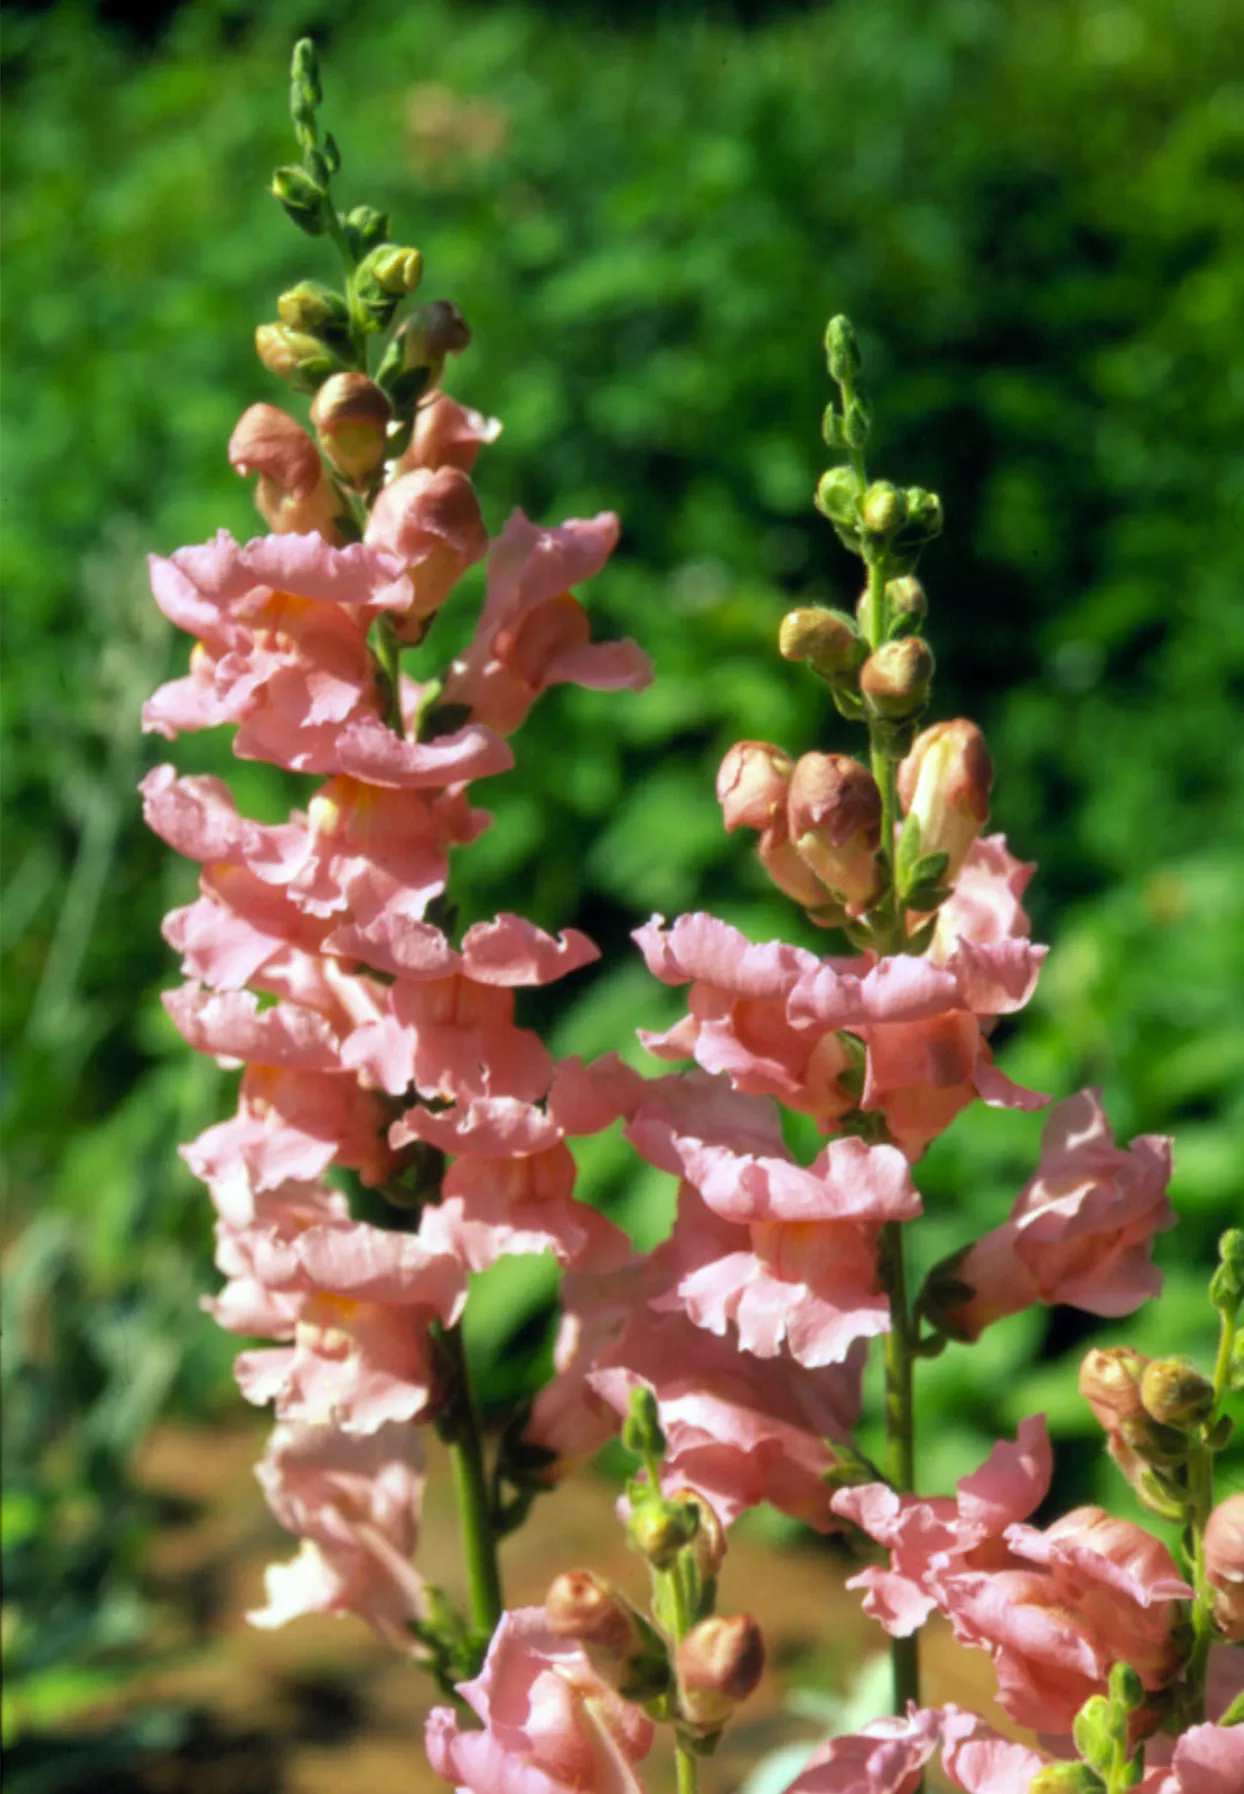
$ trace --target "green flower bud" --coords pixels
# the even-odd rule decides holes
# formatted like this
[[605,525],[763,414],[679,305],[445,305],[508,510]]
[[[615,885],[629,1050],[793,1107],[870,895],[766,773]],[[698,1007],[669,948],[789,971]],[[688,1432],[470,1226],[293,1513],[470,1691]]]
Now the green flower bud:
[[351,209],[345,216],[344,228],[347,239],[353,253],[360,260],[371,249],[386,242],[389,234],[389,216],[370,206],[361,205]]
[[681,1500],[666,1500],[659,1497],[641,1500],[634,1508],[628,1523],[628,1536],[633,1547],[657,1569],[668,1569],[676,1560],[679,1552],[694,1541],[699,1523],[698,1511],[691,1503]]
[[[1118,1728],[1114,1709],[1110,1699],[1101,1695],[1093,1695],[1087,1700],[1076,1715],[1073,1727],[1073,1735],[1077,1751],[1087,1764],[1096,1770],[1108,1770],[1113,1761]],[[1123,1715],[1123,1726],[1126,1733],[1126,1715]]]
[[1129,1663],[1119,1662],[1112,1667],[1109,1678],[1109,1691],[1111,1700],[1119,1707],[1129,1712],[1139,1709],[1145,1702],[1145,1689],[1139,1676]]
[[805,606],[787,613],[779,628],[779,651],[784,659],[794,662],[806,661],[824,678],[835,678],[852,673],[866,657],[867,649],[851,619],[842,612]]
[[829,371],[832,379],[840,385],[850,381],[859,374],[862,363],[857,339],[852,325],[846,315],[837,315],[828,322],[825,335],[825,346]]
[[1188,1359],[1172,1357],[1153,1361],[1146,1368],[1141,1379],[1141,1400],[1147,1414],[1159,1425],[1181,1429],[1197,1425],[1208,1416],[1214,1405],[1214,1387]]
[[824,410],[822,422],[822,437],[829,448],[842,448],[847,446],[843,428],[843,417],[832,402]]
[[1085,1764],[1064,1762],[1047,1764],[1033,1776],[1029,1783],[1029,1794],[1104,1794],[1105,1783]]
[[905,721],[918,715],[927,702],[934,669],[933,656],[926,643],[919,637],[909,636],[883,644],[866,662],[860,673],[860,690],[870,711],[883,719]]
[[368,328],[377,333],[387,328],[401,298],[416,289],[422,276],[422,259],[418,250],[382,243],[369,252],[354,273],[354,292]]
[[941,533],[944,521],[941,500],[937,495],[917,487],[907,488],[904,494],[908,525],[905,535],[925,541],[930,540]]
[[277,197],[290,219],[308,235],[318,236],[326,230],[325,209],[327,198],[325,190],[300,167],[289,165],[275,170],[270,191]]
[[818,510],[836,525],[853,528],[859,524],[859,505],[860,487],[858,478],[850,467],[841,466],[827,471],[818,483],[814,501]]
[[888,581],[885,591],[890,620],[890,631],[892,635],[905,634],[920,627],[927,614],[928,607],[926,594],[919,580],[910,574]]
[[864,393],[857,387],[850,401],[845,407],[843,421],[843,435],[848,446],[858,452],[865,447],[870,433],[872,420],[872,408]]
[[666,1439],[660,1425],[657,1401],[652,1389],[642,1384],[631,1390],[626,1418],[623,1424],[621,1437],[624,1447],[638,1457],[663,1457],[666,1446]]
[[319,281],[305,280],[280,295],[277,304],[280,321],[293,331],[307,333],[349,332],[349,310],[345,298]]
[[296,390],[309,393],[315,392],[323,381],[343,367],[342,362],[329,346],[307,333],[294,331],[280,323],[268,323],[257,327],[254,338],[256,351],[263,365],[271,372],[290,383]]
[[905,522],[906,506],[904,496],[888,481],[878,481],[870,485],[860,504],[860,515],[864,528],[871,535],[884,538],[894,533]]

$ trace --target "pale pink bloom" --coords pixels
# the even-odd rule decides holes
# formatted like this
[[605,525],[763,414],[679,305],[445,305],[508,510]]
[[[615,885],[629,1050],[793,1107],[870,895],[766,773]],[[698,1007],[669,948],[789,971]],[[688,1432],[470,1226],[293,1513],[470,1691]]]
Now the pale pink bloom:
[[1049,1098],[1018,1086],[995,1067],[984,1035],[994,1017],[1020,1009],[1031,996],[1046,949],[1017,938],[979,942],[961,936],[940,966],[927,957],[896,954],[877,963],[822,960],[799,978],[789,994],[788,1011],[794,1025],[816,1024],[855,1031],[867,1046],[867,1067],[861,1109],[882,1111],[893,1141],[913,1160],[977,1095],[993,1106],[1040,1108]]
[[501,1256],[551,1251],[560,1263],[609,1272],[631,1256],[628,1238],[599,1212],[574,1197],[576,1166],[568,1147],[560,1143],[547,1150],[522,1157],[498,1158],[466,1157],[458,1159],[444,1176],[442,1201],[423,1211],[418,1235],[431,1250],[452,1254],[470,1270],[485,1270]]
[[906,1718],[882,1718],[865,1725],[860,1732],[833,1738],[815,1752],[798,1777],[788,1787],[785,1794],[915,1794],[923,1772],[939,1745],[942,1719],[938,1710],[919,1710],[910,1706]]
[[459,788],[436,793],[385,787],[340,776],[325,784],[312,800],[306,816],[269,829],[246,824],[244,842],[247,864],[265,882],[285,888],[291,900],[308,914],[324,918],[347,914],[351,927],[367,930],[385,912],[415,921],[422,920],[428,904],[444,890],[448,871],[447,848],[472,840],[489,821],[487,813],[470,810]]
[[1206,1575],[1214,1594],[1213,1612],[1215,1624],[1220,1634],[1230,1642],[1244,1642],[1244,1493],[1227,1496],[1213,1511],[1206,1528],[1204,1542]]
[[279,1418],[315,1424],[330,1423],[349,1433],[369,1433],[388,1421],[411,1421],[424,1413],[434,1397],[435,1372],[428,1331],[434,1319],[452,1326],[465,1302],[465,1277],[455,1258],[431,1251],[410,1235],[345,1221],[314,1224],[290,1239],[254,1230],[247,1243],[251,1275],[273,1292],[298,1299],[295,1323],[277,1336],[293,1340],[287,1347],[242,1353],[234,1367],[243,1396],[259,1405],[275,1399]]
[[948,1705],[942,1712],[942,1769],[952,1786],[966,1790],[968,1794],[1024,1794],[1032,1778],[1049,1760],[1027,1745],[1003,1737],[975,1715]]
[[[836,1080],[853,1064],[837,1034],[813,1020],[792,1019],[788,1000],[798,983],[823,963],[808,951],[780,942],[751,944],[740,931],[706,914],[682,915],[666,930],[657,916],[633,934],[652,974],[670,985],[690,983],[689,1014],[663,1036],[640,1030],[640,1039],[658,1057],[673,1060],[691,1057],[706,1071],[724,1073],[736,1091],[777,1098],[787,1105],[813,1115],[826,1130],[855,1103]],[[869,961],[844,960],[830,963],[845,969]]]
[[453,666],[445,683],[444,702],[468,706],[474,719],[507,736],[519,726],[540,694],[551,685],[569,682],[600,690],[641,689],[652,680],[651,661],[633,641],[593,643],[588,615],[570,589],[598,573],[617,541],[618,521],[611,513],[542,530],[516,510],[491,550],[487,601],[471,647]]
[[1104,1692],[1111,1665],[1122,1660],[1130,1663],[1150,1692],[1161,1689],[1178,1671],[1182,1658],[1178,1635],[1179,1601],[1191,1595],[1164,1545],[1130,1522],[1113,1519],[1098,1508],[1083,1508],[1070,1513],[1045,1532],[1017,1524],[1005,1531],[1013,1566],[989,1570],[951,1568],[932,1577],[940,1607],[949,1615],[959,1642],[989,1650],[994,1662],[1000,1706],[1018,1723],[1050,1734],[1070,1732],[1077,1710],[1091,1694]]
[[761,1359],[693,1325],[684,1315],[646,1312],[633,1315],[618,1343],[604,1353],[590,1381],[619,1414],[625,1413],[631,1389],[645,1382],[655,1393],[667,1442],[666,1469],[671,1482],[699,1490],[728,1524],[744,1509],[766,1501],[823,1532],[834,1525],[823,1476],[834,1460],[827,1440],[846,1438],[858,1415],[863,1355],[854,1349],[846,1363],[809,1371],[787,1359]]
[[332,1072],[341,1070],[340,1042],[330,1022],[320,1012],[284,1002],[261,1010],[256,996],[250,991],[212,992],[199,985],[188,984],[162,994],[164,1006],[179,1031],[193,1048],[229,1063],[247,1062],[307,1072]]
[[316,444],[295,420],[272,405],[256,404],[244,411],[227,445],[230,462],[243,478],[257,472],[256,506],[271,530],[276,534],[317,532],[335,546],[342,541],[334,522],[343,507],[326,477]]
[[978,944],[1029,937],[1030,920],[1020,901],[1036,869],[1034,862],[1020,862],[1008,851],[1004,835],[996,834],[978,839],[970,848],[954,882],[952,892],[939,909],[933,943],[929,952],[935,963],[944,963],[962,938]]
[[464,571],[487,554],[488,538],[475,493],[466,473],[446,465],[437,470],[420,469],[400,474],[379,493],[369,518],[365,540],[371,546],[393,555],[407,567],[414,593],[413,602],[398,625],[399,639],[420,640],[424,620],[434,615]]
[[576,1136],[598,1133],[623,1116],[632,1116],[643,1094],[652,1087],[641,1075],[623,1063],[616,1054],[606,1054],[586,1066],[578,1056],[560,1060],[556,1064],[547,1106],[548,1115],[565,1134]]
[[947,1307],[945,1319],[957,1338],[975,1339],[992,1321],[1037,1303],[1063,1303],[1108,1317],[1129,1313],[1162,1288],[1162,1276],[1151,1260],[1153,1236],[1173,1226],[1175,1217],[1166,1193],[1171,1167],[1171,1141],[1163,1136],[1140,1136],[1126,1150],[1116,1145],[1097,1090],[1090,1088],[1056,1105],[1045,1124],[1039,1169],[1015,1200],[1010,1220],[975,1243],[953,1267],[953,1278],[975,1291],[967,1301]]
[[1052,1472],[1052,1456],[1043,1416],[1022,1421],[1015,1442],[999,1441],[981,1468],[960,1480],[955,1498],[898,1494],[885,1484],[877,1483],[839,1490],[832,1502],[834,1512],[849,1519],[890,1551],[889,1568],[869,1566],[847,1584],[865,1590],[864,1609],[894,1636],[909,1636],[923,1624],[939,1601],[939,1578],[997,1555],[991,1544],[1035,1508],[1047,1492]]
[[191,905],[169,912],[161,928],[169,945],[182,954],[182,975],[218,990],[241,990],[263,966],[290,945],[310,954],[320,951],[327,925],[298,911],[280,892],[257,878],[246,867],[219,861],[208,865],[200,880],[200,898]]
[[210,1128],[180,1150],[193,1172],[213,1189],[240,1181],[257,1190],[271,1189],[288,1180],[307,1181],[320,1176],[332,1162],[358,1171],[364,1184],[379,1185],[387,1180],[395,1160],[386,1140],[390,1111],[373,1093],[363,1090],[353,1076],[300,1071],[262,1065],[249,1065],[242,1078],[237,1115]]
[[240,863],[243,856],[243,834],[246,825],[238,813],[232,793],[222,780],[206,775],[179,778],[174,767],[166,763],[153,768],[139,784],[146,824],[167,843],[186,857],[203,862]]
[[271,1629],[305,1613],[356,1614],[397,1647],[415,1653],[419,1648],[407,1625],[423,1616],[422,1582],[410,1561],[416,1545],[423,1480],[423,1448],[418,1429],[389,1423],[368,1435],[348,1434],[330,1426],[281,1423],[275,1428],[256,1473],[270,1508],[283,1527],[303,1540],[293,1561],[272,1566],[265,1572],[266,1606],[247,1614],[251,1624]]
[[509,1097],[483,1097],[435,1111],[418,1104],[406,1112],[390,1129],[390,1144],[396,1149],[419,1139],[449,1154],[488,1159],[522,1157],[547,1151],[562,1141],[563,1129],[536,1105]]
[[416,468],[456,467],[466,474],[471,471],[481,445],[493,443],[503,429],[499,420],[485,417],[477,411],[461,405],[439,390],[417,408],[411,444],[396,464],[395,471],[398,475]]
[[652,1747],[653,1722],[606,1686],[579,1647],[555,1636],[541,1606],[504,1613],[479,1678],[459,1685],[459,1692],[483,1723],[484,1729],[463,1729],[458,1713],[446,1706],[431,1710],[424,1743],[433,1769],[463,1794],[644,1794],[634,1769]]
[[581,1460],[591,1455],[620,1429],[620,1417],[592,1385],[591,1377],[600,1356],[619,1339],[627,1322],[656,1286],[657,1277],[651,1257],[633,1257],[612,1272],[569,1271],[562,1282],[562,1315],[554,1347],[555,1377],[537,1395],[522,1440],[553,1455],[547,1474],[550,1481],[557,1480]]
[[1150,1768],[1139,1785],[1139,1794],[1241,1794],[1244,1789],[1244,1724],[1225,1727],[1212,1724],[1192,1726],[1175,1743],[1170,1766]]

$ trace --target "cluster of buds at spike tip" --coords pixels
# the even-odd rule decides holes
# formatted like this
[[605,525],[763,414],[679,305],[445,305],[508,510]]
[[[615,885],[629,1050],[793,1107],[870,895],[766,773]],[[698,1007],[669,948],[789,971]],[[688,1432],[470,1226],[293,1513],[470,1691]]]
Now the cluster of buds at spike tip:
[[753,741],[736,744],[725,756],[718,773],[717,793],[728,832],[744,826],[759,831],[759,859],[779,889],[809,910],[813,920],[830,926],[862,913],[877,897],[883,880],[878,856],[882,810],[880,792],[869,770],[850,756],[810,753],[795,761],[773,744]]
[[579,1644],[602,1679],[624,1698],[641,1704],[663,1695],[672,1681],[668,1646],[650,1622],[610,1583],[585,1569],[560,1574],[551,1584],[544,1604],[548,1623],[556,1636]]
[[381,388],[362,372],[344,372],[333,375],[321,386],[311,406],[310,417],[325,457],[345,482],[364,487],[385,458],[387,431],[392,418],[389,402]]

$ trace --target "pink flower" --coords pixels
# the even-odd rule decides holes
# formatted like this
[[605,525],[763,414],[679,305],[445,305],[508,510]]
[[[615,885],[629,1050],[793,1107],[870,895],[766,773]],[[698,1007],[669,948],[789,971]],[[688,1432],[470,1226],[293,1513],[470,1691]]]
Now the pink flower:
[[953,890],[939,910],[930,957],[940,965],[949,958],[957,942],[963,939],[980,944],[1028,937],[1030,922],[1020,900],[1036,869],[1035,864],[1017,861],[1008,851],[1004,835],[998,834],[977,839],[968,851],[954,883]]
[[465,472],[449,465],[435,470],[421,469],[397,475],[380,493],[371,512],[365,539],[370,546],[392,555],[406,566],[414,592],[413,602],[398,626],[399,639],[419,641],[424,620],[434,615],[466,568],[483,558],[488,549],[488,538],[473,487]]
[[836,1737],[819,1748],[785,1794],[915,1794],[924,1768],[938,1748],[941,1728],[939,1711],[910,1708],[905,1718],[882,1718],[865,1725],[859,1733]]
[[555,1378],[537,1395],[523,1437],[524,1443],[552,1455],[547,1478],[553,1482],[594,1452],[618,1431],[621,1418],[593,1386],[592,1374],[606,1349],[617,1343],[629,1319],[654,1287],[656,1276],[651,1258],[633,1257],[612,1271],[569,1271],[564,1279],[561,1293],[562,1313],[554,1349]]
[[975,1794],[1018,1794],[1028,1788],[1030,1780],[1048,1760],[1027,1745],[1003,1737],[976,1716],[949,1705],[942,1712],[942,1770],[953,1786]]
[[[788,1106],[813,1115],[826,1131],[855,1104],[838,1080],[854,1063],[837,1034],[812,1021],[792,1020],[788,1001],[799,981],[822,963],[811,952],[778,942],[753,945],[736,929],[706,914],[680,916],[666,931],[657,916],[633,934],[653,975],[671,985],[690,983],[689,1014],[663,1036],[640,1031],[640,1039],[658,1057],[674,1060],[693,1056],[703,1070],[725,1074],[736,1092],[776,1097]],[[868,962],[845,961],[832,962],[843,968]]]
[[415,1549],[423,1478],[422,1438],[415,1428],[387,1423],[368,1435],[349,1434],[326,1425],[277,1425],[256,1473],[271,1509],[284,1528],[303,1540],[294,1560],[272,1566],[265,1572],[266,1606],[247,1614],[252,1625],[271,1629],[305,1613],[356,1614],[397,1647],[412,1653],[418,1649],[407,1622],[423,1617],[422,1582],[410,1561]]
[[491,549],[488,598],[473,644],[452,668],[444,689],[444,702],[469,706],[474,719],[508,736],[520,725],[538,696],[552,684],[570,682],[601,690],[640,689],[649,683],[653,672],[648,658],[632,640],[593,644],[586,612],[570,590],[600,571],[617,541],[618,524],[612,513],[542,531],[517,510]]
[[1147,1772],[1139,1786],[1140,1794],[1239,1794],[1244,1787],[1244,1724],[1227,1727],[1205,1724],[1192,1727],[1177,1740],[1170,1768],[1156,1767]]
[[992,1321],[1037,1303],[1065,1303],[1106,1317],[1127,1314],[1161,1289],[1162,1277],[1150,1259],[1154,1235],[1174,1225],[1175,1216],[1165,1193],[1170,1174],[1171,1142],[1162,1136],[1141,1136],[1125,1150],[1116,1145],[1097,1090],[1085,1090],[1055,1106],[1045,1125],[1039,1169],[1017,1198],[1009,1220],[973,1245],[947,1269],[951,1278],[974,1292],[967,1300],[951,1295],[945,1305],[944,1325],[957,1337],[973,1341]]
[[1031,1512],[1046,1494],[1052,1473],[1052,1456],[1043,1417],[1022,1421],[1015,1443],[998,1442],[980,1469],[959,1481],[956,1498],[900,1495],[880,1482],[840,1490],[831,1501],[834,1512],[849,1519],[890,1550],[890,1568],[868,1567],[847,1584],[867,1591],[863,1608],[894,1636],[909,1636],[923,1624],[938,1603],[941,1584],[946,1575],[998,1555],[991,1547],[1011,1525]]
[[284,412],[269,404],[255,404],[242,415],[227,445],[230,462],[241,476],[259,473],[255,505],[274,534],[317,532],[335,546],[342,542],[335,521],[342,506],[326,477],[317,447],[306,431]]
[[693,1325],[682,1314],[634,1313],[619,1341],[604,1353],[589,1381],[618,1414],[625,1414],[631,1388],[645,1382],[655,1393],[668,1446],[665,1466],[671,1483],[699,1490],[727,1524],[743,1510],[765,1500],[823,1532],[833,1529],[828,1492],[822,1479],[834,1459],[826,1440],[846,1438],[859,1413],[862,1354],[854,1350],[845,1364],[809,1371],[785,1359],[761,1359]]
[[650,1720],[606,1686],[578,1647],[556,1637],[548,1626],[543,1607],[505,1613],[491,1643],[482,1675],[458,1690],[485,1725],[483,1730],[464,1730],[457,1712],[445,1707],[433,1709],[428,1719],[425,1744],[434,1771],[466,1794],[643,1794],[634,1767],[649,1751],[654,1729]]
[[1219,1633],[1231,1643],[1244,1642],[1244,1494],[1235,1494],[1224,1499],[1214,1510],[1206,1527],[1204,1542],[1206,1578],[1214,1591],[1213,1608],[1214,1622]]
[[[279,1418],[335,1426],[349,1433],[371,1433],[387,1421],[410,1421],[425,1412],[433,1398],[434,1370],[427,1330],[434,1319],[453,1325],[465,1300],[465,1278],[455,1258],[431,1252],[414,1237],[347,1221],[318,1222],[290,1236],[253,1229],[239,1243],[249,1255],[249,1277],[277,1295],[293,1298],[293,1323],[274,1333],[292,1345],[241,1354],[234,1369],[244,1397],[259,1404],[275,1399]],[[229,1291],[219,1301],[228,1307]]]
[[352,1076],[292,1070],[253,1064],[243,1073],[237,1115],[213,1126],[180,1151],[190,1167],[217,1195],[218,1187],[242,1185],[263,1191],[289,1180],[309,1180],[320,1176],[334,1160],[343,1167],[358,1170],[363,1182],[375,1186],[385,1182],[395,1163],[386,1136],[390,1113],[373,1093],[363,1090]]
[[477,411],[461,405],[439,390],[417,408],[411,444],[397,464],[396,473],[400,475],[417,468],[435,469],[449,466],[470,474],[481,445],[493,443],[501,433],[502,426],[499,420],[487,418]]

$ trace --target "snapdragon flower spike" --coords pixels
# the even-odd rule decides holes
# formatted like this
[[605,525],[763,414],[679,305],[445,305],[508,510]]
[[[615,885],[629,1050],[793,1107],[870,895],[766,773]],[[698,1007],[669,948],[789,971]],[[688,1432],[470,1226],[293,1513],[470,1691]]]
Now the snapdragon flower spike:
[[606,1685],[579,1646],[556,1635],[542,1607],[506,1612],[493,1638],[483,1672],[472,1681],[459,1684],[459,1694],[482,1723],[482,1729],[465,1729],[458,1713],[447,1707],[434,1708],[428,1718],[424,1745],[434,1771],[466,1794],[643,1794],[636,1768],[650,1750],[655,1728],[649,1718]]

